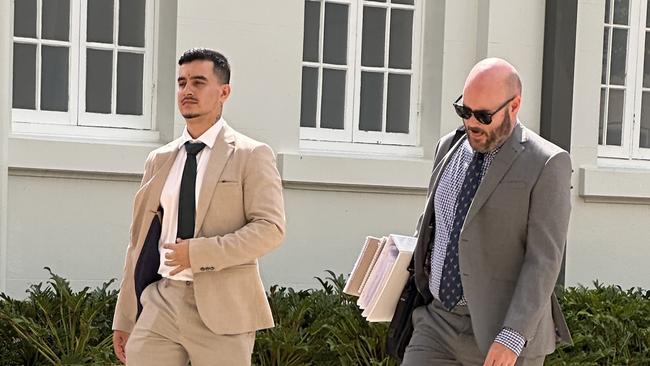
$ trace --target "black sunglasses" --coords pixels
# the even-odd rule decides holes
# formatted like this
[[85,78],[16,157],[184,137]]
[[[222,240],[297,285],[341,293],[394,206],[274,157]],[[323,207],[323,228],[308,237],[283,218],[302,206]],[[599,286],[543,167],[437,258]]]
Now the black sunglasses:
[[463,95],[461,94],[453,104],[455,110],[457,115],[463,119],[469,119],[473,114],[477,121],[479,121],[481,124],[488,125],[492,122],[492,116],[499,112],[503,108],[517,96],[512,97],[502,104],[502,105],[492,112],[489,112],[485,110],[478,110],[474,111],[470,108],[462,104],[457,103],[462,99]]

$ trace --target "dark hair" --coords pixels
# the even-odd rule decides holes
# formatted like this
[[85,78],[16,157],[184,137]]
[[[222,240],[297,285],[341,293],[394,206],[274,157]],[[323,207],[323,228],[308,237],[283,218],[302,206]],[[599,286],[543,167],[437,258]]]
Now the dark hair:
[[218,52],[207,48],[193,48],[184,52],[178,61],[178,65],[182,65],[197,60],[209,60],[213,62],[214,68],[214,72],[222,83],[229,84],[230,80],[230,66],[225,56]]

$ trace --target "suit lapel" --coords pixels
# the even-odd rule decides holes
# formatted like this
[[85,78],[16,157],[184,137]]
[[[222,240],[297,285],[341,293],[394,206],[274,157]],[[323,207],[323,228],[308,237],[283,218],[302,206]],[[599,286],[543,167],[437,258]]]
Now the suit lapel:
[[148,211],[157,212],[160,205],[160,199],[163,188],[169,174],[171,168],[175,160],[178,153],[178,139],[175,143],[169,144],[169,150],[161,152],[157,155],[157,159],[162,162],[159,169],[154,174],[148,184],[147,191],[144,193],[146,198],[145,207]]
[[227,162],[234,149],[235,141],[234,131],[225,123],[223,127],[216,139],[214,149],[211,153],[203,180],[201,186],[197,203],[195,227],[195,237],[201,228],[209,207],[212,196]]
[[518,156],[520,152],[524,150],[525,133],[521,125],[517,123],[512,134],[504,144],[495,157],[481,183],[472,202],[468,213],[465,220],[464,227],[470,222],[481,208],[489,197],[499,184]]

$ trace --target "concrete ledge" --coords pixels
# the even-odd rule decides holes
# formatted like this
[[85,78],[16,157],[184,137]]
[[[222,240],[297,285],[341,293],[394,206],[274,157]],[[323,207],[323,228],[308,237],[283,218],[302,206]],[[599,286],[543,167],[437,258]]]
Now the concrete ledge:
[[329,156],[314,154],[288,153],[278,153],[278,167],[285,187],[299,189],[345,191],[400,194],[423,194],[427,191],[433,161],[424,159],[392,159],[376,157],[344,156]]
[[82,173],[98,173],[104,175],[110,174],[135,176],[142,174],[145,160],[149,152],[161,145],[154,143],[127,143],[96,141],[57,140],[49,139],[26,138],[11,136],[9,140],[9,169],[14,172],[21,171],[31,171],[33,175],[38,171],[56,171]]
[[586,166],[580,168],[580,187],[579,194],[588,202],[614,203],[631,204],[650,204],[650,170],[625,168],[608,168],[600,167]]

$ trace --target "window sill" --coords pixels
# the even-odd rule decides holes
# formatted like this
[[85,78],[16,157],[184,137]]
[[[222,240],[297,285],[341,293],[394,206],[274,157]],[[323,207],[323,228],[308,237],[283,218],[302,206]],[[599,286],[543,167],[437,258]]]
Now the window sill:
[[605,167],[585,166],[580,168],[580,185],[579,194],[587,202],[612,203],[637,204],[650,204],[650,170],[637,168],[623,167]]
[[143,171],[144,163],[148,153],[161,145],[158,143],[79,139],[69,138],[48,138],[14,133],[9,138],[8,150],[9,168],[11,172],[39,176],[63,176],[91,178],[98,175],[100,180],[112,176],[125,176],[130,180],[138,180]]
[[424,159],[392,158],[379,156],[330,154],[303,152],[301,153],[278,153],[278,166],[285,187],[290,188],[313,190],[346,191],[378,193],[409,194],[421,195],[426,194],[432,167],[432,161]]

